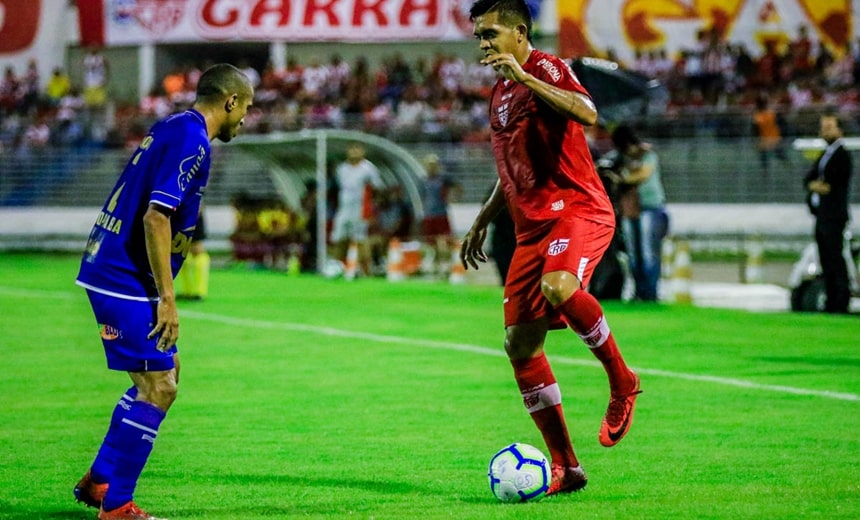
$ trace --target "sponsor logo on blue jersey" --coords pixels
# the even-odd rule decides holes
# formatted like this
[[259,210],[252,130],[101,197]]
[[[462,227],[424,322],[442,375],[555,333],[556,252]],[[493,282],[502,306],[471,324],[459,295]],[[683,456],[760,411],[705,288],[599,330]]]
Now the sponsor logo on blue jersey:
[[180,174],[178,177],[178,182],[180,190],[184,192],[200,168],[206,157],[206,150],[202,145],[198,145],[198,153],[185,158],[179,164]]

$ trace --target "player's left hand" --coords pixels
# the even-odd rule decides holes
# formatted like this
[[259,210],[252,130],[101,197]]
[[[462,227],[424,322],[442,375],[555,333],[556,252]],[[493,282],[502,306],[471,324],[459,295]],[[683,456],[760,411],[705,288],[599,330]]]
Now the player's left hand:
[[158,336],[158,340],[156,346],[158,350],[163,352],[168,350],[174,346],[178,338],[179,332],[179,326],[178,311],[175,302],[162,298],[159,302],[157,308],[157,322],[146,338],[151,339]]
[[524,81],[527,75],[520,64],[512,54],[503,54],[491,54],[480,61],[481,64],[492,66],[495,71],[500,73],[506,79],[518,82],[520,83]]

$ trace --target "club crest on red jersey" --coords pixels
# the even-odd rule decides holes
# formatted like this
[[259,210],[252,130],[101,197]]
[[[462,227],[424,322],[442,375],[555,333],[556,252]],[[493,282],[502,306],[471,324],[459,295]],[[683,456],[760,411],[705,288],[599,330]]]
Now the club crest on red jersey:
[[497,113],[499,122],[502,126],[506,126],[508,121],[509,109],[509,103],[505,103],[497,108]]
[[570,240],[568,239],[557,239],[550,242],[548,250],[548,254],[551,256],[556,256],[564,252],[568,247]]

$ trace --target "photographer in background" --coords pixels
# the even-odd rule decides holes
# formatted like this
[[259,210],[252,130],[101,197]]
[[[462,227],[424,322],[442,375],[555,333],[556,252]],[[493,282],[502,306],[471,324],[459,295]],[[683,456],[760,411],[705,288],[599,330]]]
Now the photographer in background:
[[611,137],[615,149],[602,157],[597,166],[602,175],[609,177],[618,187],[618,203],[621,216],[621,230],[632,273],[635,281],[636,299],[641,301],[656,302],[658,298],[658,286],[661,274],[661,257],[662,241],[668,231],[668,216],[665,210],[665,193],[661,182],[659,160],[651,145],[642,141],[630,126],[621,124],[613,131]]

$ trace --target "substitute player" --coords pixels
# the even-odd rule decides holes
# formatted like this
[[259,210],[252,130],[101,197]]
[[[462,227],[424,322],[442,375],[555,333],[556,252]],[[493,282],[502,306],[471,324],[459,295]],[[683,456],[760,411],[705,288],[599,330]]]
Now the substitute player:
[[109,429],[89,471],[73,489],[76,499],[99,509],[98,519],[156,520],[133,502],[133,491],[154,444],[161,423],[176,396],[179,367],[176,357],[179,325],[173,281],[184,260],[190,246],[210,168],[210,142],[216,138],[226,143],[236,136],[253,99],[253,88],[244,74],[232,65],[220,64],[207,69],[199,79],[194,107],[159,121],[150,130],[126,166],[92,228],[76,282],[85,288],[98,323],[109,369],[129,372],[133,385],[122,396],[114,410]]
[[640,391],[638,376],[625,365],[598,301],[584,289],[613,236],[615,220],[613,209],[592,162],[582,125],[593,125],[598,115],[589,95],[563,60],[533,48],[530,41],[532,18],[524,0],[478,0],[470,9],[475,35],[485,56],[481,63],[492,66],[501,76],[493,89],[490,101],[490,121],[493,147],[499,179],[462,242],[461,260],[466,268],[488,260],[482,248],[490,222],[506,202],[514,221],[517,243],[504,288],[505,345],[525,405],[544,438],[552,458],[552,480],[548,494],[571,492],[584,488],[588,480],[575,455],[562,411],[560,390],[543,350],[547,330],[571,326],[605,367],[610,385],[610,402],[599,432],[599,443],[610,448],[622,439],[631,425],[635,400]]

